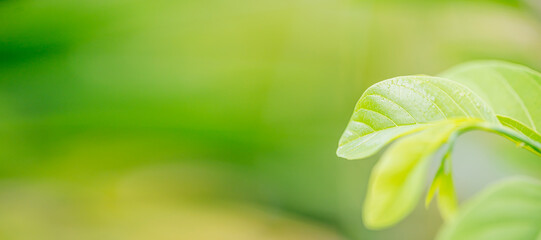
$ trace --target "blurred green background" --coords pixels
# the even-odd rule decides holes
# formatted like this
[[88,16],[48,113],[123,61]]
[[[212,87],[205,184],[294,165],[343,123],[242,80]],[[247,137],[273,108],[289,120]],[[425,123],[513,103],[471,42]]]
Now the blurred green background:
[[[434,75],[455,64],[474,59],[500,59],[523,64],[541,71],[541,4],[536,1],[461,1],[385,0],[381,1],[297,0],[259,1],[237,0],[130,1],[126,0],[2,0],[0,8],[0,240],[55,239],[350,239],[432,239],[441,223],[440,217],[432,208],[426,211],[422,206],[403,222],[388,230],[368,231],[362,224],[360,211],[369,172],[378,157],[362,161],[346,161],[335,156],[337,143],[357,100],[365,89],[373,83],[398,75],[421,74]],[[476,174],[474,170],[487,167],[467,165],[456,179],[464,197],[473,194],[472,182],[486,183],[501,175],[509,162],[496,159],[513,159],[520,172],[541,176],[535,157],[490,134],[467,135],[456,149],[463,163],[484,159],[496,166],[493,174]]]

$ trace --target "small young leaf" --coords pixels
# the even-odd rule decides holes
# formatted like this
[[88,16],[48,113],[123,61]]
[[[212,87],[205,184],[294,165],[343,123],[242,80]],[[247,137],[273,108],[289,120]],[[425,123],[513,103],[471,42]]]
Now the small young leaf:
[[503,125],[513,129],[522,133],[533,140],[538,141],[536,142],[541,142],[541,135],[523,124],[522,124],[511,118],[510,118],[503,116],[498,115],[499,120]]
[[[479,120],[471,119],[459,119],[455,120],[441,121],[421,132],[400,139],[387,150],[372,171],[369,183],[369,187],[363,210],[363,217],[365,225],[371,229],[380,229],[391,225],[399,221],[413,210],[423,192],[430,158],[450,136],[456,130],[470,124],[475,124]],[[445,191],[453,190],[447,181],[442,186]],[[449,193],[445,192],[444,197],[449,196]]]
[[[462,131],[466,130],[465,128],[461,128],[461,131],[455,131],[452,135],[442,161],[439,169],[436,174],[427,194],[425,200],[425,206],[427,209],[431,201],[437,190],[439,191],[437,197],[438,203],[438,207],[442,216],[445,220],[449,220],[455,215],[458,203],[457,202],[454,186],[452,178],[452,169],[451,156],[453,147],[456,140]],[[471,127],[476,125],[469,125],[465,127]]]
[[438,206],[443,218],[446,220],[449,220],[453,218],[456,212],[457,208],[457,201],[451,172],[442,172],[438,177],[440,178],[438,187],[439,191],[437,196]]
[[[503,116],[499,116],[498,114],[498,118],[502,125],[506,126],[514,130],[523,134],[527,137],[534,141],[541,143],[541,135],[524,125],[511,118],[510,118]],[[518,146],[525,148],[541,156],[541,152],[537,151],[527,144],[523,142],[517,142]]]
[[432,200],[439,188],[441,184],[441,179],[440,175],[442,171],[441,172],[441,168],[436,174],[433,180],[425,197],[425,208],[428,208],[430,205]]
[[497,118],[490,108],[477,96],[465,87],[452,81],[436,77],[420,76],[405,76],[391,79],[375,84],[364,93],[358,103],[347,127],[340,140],[337,155],[347,159],[356,159],[369,157],[374,154],[388,143],[402,136],[425,129],[429,123],[433,123],[442,120],[464,117],[483,119],[489,122],[498,123]]
[[466,204],[461,210],[456,218],[448,222],[439,234],[437,240],[506,240],[510,239],[517,240],[534,240],[539,238],[541,231],[541,182],[532,179],[522,178],[507,180],[493,186],[486,190]]

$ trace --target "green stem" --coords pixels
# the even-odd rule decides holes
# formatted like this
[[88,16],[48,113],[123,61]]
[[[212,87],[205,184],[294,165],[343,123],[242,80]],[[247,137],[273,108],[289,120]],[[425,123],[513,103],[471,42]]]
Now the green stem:
[[438,170],[429,189],[429,192],[425,201],[425,205],[427,208],[436,190],[444,187],[446,194],[442,197],[442,192],[438,193],[438,206],[443,216],[447,216],[447,218],[451,218],[453,215],[457,206],[456,196],[454,190],[452,176],[452,164],[451,155],[457,139],[463,133],[473,130],[482,130],[495,133],[509,138],[520,143],[527,144],[531,149],[541,155],[541,143],[534,140],[521,133],[509,128],[499,125],[484,122],[480,122],[473,125],[467,125],[452,133],[447,142],[445,152],[443,156]]
[[468,125],[458,130],[452,134],[449,138],[438,172],[450,173],[452,168],[451,164],[451,157],[454,146],[457,139],[460,135],[466,132],[473,130],[483,130],[488,132],[492,132],[512,139],[523,144],[527,144],[530,148],[536,152],[541,155],[541,143],[534,140],[521,133],[509,128],[500,125],[492,124],[485,122],[480,122],[474,125]]
[[506,127],[492,124],[488,124],[483,122],[475,125],[473,125],[460,129],[458,134],[460,134],[470,130],[477,130],[475,129],[496,133],[500,135],[508,137],[518,142],[526,144],[533,150],[540,154],[541,154],[541,143],[531,139],[523,134]]

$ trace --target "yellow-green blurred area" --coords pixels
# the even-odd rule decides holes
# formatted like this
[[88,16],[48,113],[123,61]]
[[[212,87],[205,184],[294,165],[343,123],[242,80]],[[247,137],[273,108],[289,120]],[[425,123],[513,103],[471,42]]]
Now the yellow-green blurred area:
[[[0,4],[0,240],[65,239],[154,239],[432,239],[441,223],[438,213],[421,207],[403,222],[388,230],[368,231],[362,224],[360,211],[369,172],[376,160],[346,161],[335,156],[337,143],[356,101],[370,84],[395,76],[415,74],[436,74],[455,64],[474,59],[502,59],[541,69],[541,5],[536,1],[421,1],[264,0],[260,1],[238,0],[133,1],[123,0],[2,0]],[[475,156],[463,155],[466,161],[475,161],[477,156],[517,159],[519,169],[540,177],[539,159],[487,134],[476,141]]]

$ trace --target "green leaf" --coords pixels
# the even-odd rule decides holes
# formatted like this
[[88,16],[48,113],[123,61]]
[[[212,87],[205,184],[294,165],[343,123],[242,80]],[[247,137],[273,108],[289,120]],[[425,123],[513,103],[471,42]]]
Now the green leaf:
[[376,84],[366,90],[357,104],[353,115],[340,140],[337,155],[347,159],[357,159],[369,157],[374,154],[391,141],[408,134],[425,129],[432,123],[443,120],[464,117],[484,119],[489,122],[498,123],[496,116],[484,102],[467,88],[455,82],[442,78],[423,76],[407,76],[390,79]]
[[453,133],[447,145],[446,153],[444,155],[439,169],[436,174],[427,194],[425,198],[425,206],[427,209],[436,191],[439,191],[437,197],[439,210],[442,216],[445,220],[449,220],[455,215],[458,205],[452,177],[452,169],[451,154],[456,140],[461,133],[470,129],[476,128],[480,124],[474,123],[463,127]]
[[[403,218],[412,211],[423,191],[430,156],[451,137],[451,142],[441,166],[431,186],[425,202],[427,206],[437,190],[438,207],[444,219],[453,219],[457,206],[450,165],[450,153],[455,140],[461,133],[472,130],[484,130],[502,135],[516,142],[520,146],[541,154],[541,136],[537,130],[540,109],[533,108],[539,100],[528,102],[524,100],[534,97],[532,90],[539,81],[539,74],[526,68],[497,62],[484,62],[458,68],[445,74],[457,81],[425,76],[412,76],[393,78],[374,85],[364,93],[358,103],[345,131],[340,140],[337,152],[338,156],[349,159],[357,159],[371,156],[391,141],[403,137],[386,152],[373,170],[370,179],[368,192],[363,209],[363,217],[366,227],[373,229],[379,229],[392,225]],[[519,78],[530,83],[529,89],[523,89],[510,83],[509,78]],[[495,79],[494,71],[501,75],[495,87],[480,80],[479,85],[473,84],[479,79]],[[507,101],[512,105],[492,106]],[[498,95],[498,89],[504,89],[505,94]],[[516,97],[524,92],[528,98]],[[470,86],[478,86],[474,90],[470,90]],[[513,98],[504,101],[500,98]],[[477,96],[477,90],[483,97]],[[523,123],[526,118],[529,122]]]
[[541,182],[532,179],[522,178],[507,180],[493,186],[486,190],[466,204],[461,210],[456,218],[446,224],[438,236],[437,240],[505,240],[509,239],[518,240],[530,240],[539,239],[541,232]]
[[443,218],[446,220],[452,219],[456,213],[458,205],[451,172],[444,172],[440,177],[440,181],[439,191],[437,197],[438,205]]
[[539,97],[541,90],[541,74],[529,68],[520,65],[498,61],[478,61],[460,65],[449,70],[441,75],[458,82],[466,86],[483,99],[493,110],[498,116],[502,124],[520,132],[538,142],[541,142],[541,136],[539,133],[541,129],[541,97]]
[[[536,142],[541,143],[541,137],[538,133],[524,125],[511,118],[506,117],[498,115],[498,118],[502,125],[506,126],[514,130],[523,134],[527,137]],[[529,145],[519,141],[514,141],[517,142],[518,146],[525,148],[541,156],[541,152],[537,151]]]
[[438,171],[434,179],[427,195],[425,199],[425,207],[428,207],[432,198],[435,194],[438,189],[439,191],[437,197],[438,207],[442,216],[445,220],[449,220],[453,218],[456,212],[457,208],[457,201],[453,183],[451,171]]
[[[380,229],[391,225],[401,220],[413,210],[423,192],[425,184],[427,171],[431,157],[449,137],[452,133],[466,126],[477,123],[479,120],[471,119],[458,119],[454,120],[441,121],[435,124],[423,131],[403,138],[399,140],[386,151],[380,160],[373,169],[369,182],[369,186],[367,195],[363,209],[363,217],[365,225],[371,229]],[[444,189],[449,189],[448,183],[445,183]]]

